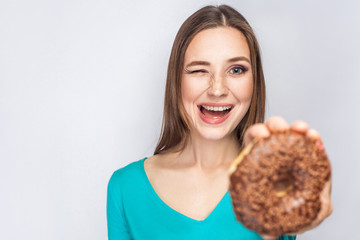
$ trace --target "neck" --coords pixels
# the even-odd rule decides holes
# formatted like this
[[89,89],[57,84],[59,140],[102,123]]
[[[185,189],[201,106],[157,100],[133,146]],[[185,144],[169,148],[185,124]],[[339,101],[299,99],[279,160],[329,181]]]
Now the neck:
[[228,168],[233,160],[236,158],[240,151],[240,146],[237,140],[235,135],[230,135],[222,139],[218,140],[213,140],[205,139],[201,137],[194,134],[191,134],[184,149],[181,153],[181,160],[183,164],[189,167],[194,167],[205,170],[212,170],[220,168]]

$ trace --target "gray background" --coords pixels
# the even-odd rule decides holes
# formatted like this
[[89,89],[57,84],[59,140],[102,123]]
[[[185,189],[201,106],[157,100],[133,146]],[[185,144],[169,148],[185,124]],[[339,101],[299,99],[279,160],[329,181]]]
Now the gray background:
[[106,185],[113,171],[131,162],[152,154],[159,135],[162,113],[163,96],[167,63],[173,39],[182,22],[191,14],[204,5],[226,3],[236,8],[247,18],[257,34],[261,46],[268,93],[267,116],[280,115],[291,121],[302,119],[321,132],[333,169],[333,214],[317,228],[302,235],[297,239],[360,239],[356,234],[360,218],[359,134],[360,70],[360,3],[356,1],[193,1],[120,1],[66,0],[50,1],[0,0],[0,239],[106,239]]

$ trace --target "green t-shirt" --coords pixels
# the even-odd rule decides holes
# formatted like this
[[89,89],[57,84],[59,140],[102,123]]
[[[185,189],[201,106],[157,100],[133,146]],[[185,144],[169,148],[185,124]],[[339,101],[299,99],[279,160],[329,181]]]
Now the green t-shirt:
[[[204,239],[208,240],[215,239],[233,240],[250,239],[262,239],[258,234],[245,228],[240,222],[237,222],[232,207],[229,190],[208,217],[201,221],[192,219],[178,212],[171,208],[163,202],[152,187],[148,179],[144,169],[145,158],[132,163],[114,172],[110,179],[108,186],[107,199],[107,214],[108,234],[109,240],[122,240],[126,239],[143,240],[181,240]],[[296,239],[295,237],[284,236],[279,239],[290,240]]]

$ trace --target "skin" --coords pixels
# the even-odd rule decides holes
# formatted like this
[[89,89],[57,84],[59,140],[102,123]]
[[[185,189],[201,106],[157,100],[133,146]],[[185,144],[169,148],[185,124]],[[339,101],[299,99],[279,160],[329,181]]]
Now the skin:
[[[190,133],[183,151],[171,151],[152,156],[144,162],[145,171],[151,184],[158,195],[167,205],[185,216],[194,220],[203,220],[208,217],[226,193],[229,185],[228,170],[232,161],[238,156],[240,147],[233,130],[244,116],[249,107],[253,85],[253,80],[250,63],[245,59],[250,59],[249,49],[245,38],[238,30],[228,27],[221,27],[213,29],[205,30],[197,34],[191,42],[185,54],[184,63],[185,67],[182,79],[182,99],[186,113],[190,123]],[[294,123],[290,126],[280,117],[269,118],[265,124],[255,124],[247,130],[244,139],[246,144],[255,138],[265,137],[275,132],[291,129],[302,133],[319,141],[319,147],[323,148],[319,134],[315,130],[309,129],[306,123],[299,121]],[[222,123],[214,125],[203,122],[199,116],[198,105],[203,102],[232,104],[233,108],[229,117]],[[316,226],[331,213],[330,190],[330,182],[325,189],[322,198],[324,202],[322,212],[314,223],[304,231]],[[195,61],[206,61],[207,65],[198,64],[190,67],[189,64]],[[206,71],[209,75],[201,73],[189,74],[189,72],[200,69]],[[240,65],[246,67],[248,71],[239,71],[235,67]],[[240,60],[229,62],[235,57],[241,57]],[[271,240],[277,236],[262,236]]]
[[[182,79],[182,98],[183,104],[192,128],[191,137],[195,138],[217,141],[230,137],[233,131],[244,116],[249,108],[253,89],[253,79],[250,61],[250,52],[245,37],[236,29],[228,27],[221,27],[202,31],[196,35],[189,45],[185,55],[184,63],[185,69]],[[200,119],[198,107],[201,103],[213,103],[232,104],[233,108],[228,119],[222,124],[211,125],[206,123]],[[205,62],[208,64],[198,64],[190,66],[193,62]],[[239,60],[231,61],[231,60],[239,57]],[[247,71],[240,70],[246,68]]]
[[[235,57],[245,57],[250,60],[249,49],[243,35],[237,30],[230,28],[216,28],[203,31],[196,35],[189,45],[185,55],[184,63],[185,67],[182,79],[182,99],[188,119],[191,125],[187,143],[183,151],[179,152],[173,151],[156,155],[145,161],[145,170],[154,189],[162,200],[173,209],[192,219],[203,220],[208,217],[226,193],[229,185],[228,170],[231,163],[239,153],[240,147],[233,132],[234,129],[244,116],[249,106],[252,92],[252,76],[250,64],[245,60],[240,60],[233,62],[228,62]],[[228,103],[233,105],[233,109],[226,121],[215,126],[204,123],[200,118],[197,105],[202,102],[221,103]],[[234,65],[245,65],[249,71],[239,74],[231,74]],[[185,70],[197,70],[200,69],[205,70],[212,74],[207,76],[187,74]],[[188,66],[195,61],[206,61],[208,65]]]
[[[282,117],[275,116],[267,120],[265,124],[256,124],[252,126],[246,131],[245,136],[245,144],[249,143],[255,138],[261,138],[266,137],[273,133],[285,131],[290,129],[299,133],[301,133],[312,139],[316,140],[318,145],[319,149],[324,149],[320,135],[315,129],[309,129],[308,124],[302,121],[297,121],[291,124],[291,127]],[[332,203],[330,198],[331,188],[331,178],[325,185],[323,190],[320,196],[322,202],[322,206],[320,211],[316,219],[307,227],[295,233],[290,233],[287,235],[297,235],[314,228],[317,226],[326,218],[332,213],[333,208]],[[261,235],[265,239],[275,239],[279,236],[265,235]]]

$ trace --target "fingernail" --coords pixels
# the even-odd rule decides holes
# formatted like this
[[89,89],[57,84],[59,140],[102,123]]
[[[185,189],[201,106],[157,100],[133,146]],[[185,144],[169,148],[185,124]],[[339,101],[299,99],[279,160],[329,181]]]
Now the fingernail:
[[317,146],[319,150],[324,150],[324,146],[323,145],[320,141],[316,141],[316,146]]

